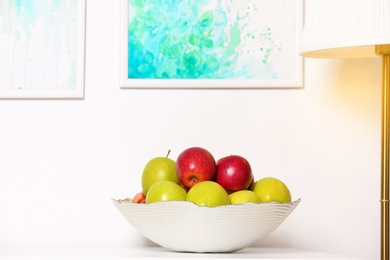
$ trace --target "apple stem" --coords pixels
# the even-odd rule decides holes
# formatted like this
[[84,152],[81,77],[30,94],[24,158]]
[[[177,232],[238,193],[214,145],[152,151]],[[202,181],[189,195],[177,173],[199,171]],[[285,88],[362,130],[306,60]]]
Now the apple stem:
[[170,148],[167,153],[166,157],[167,159],[171,151]]

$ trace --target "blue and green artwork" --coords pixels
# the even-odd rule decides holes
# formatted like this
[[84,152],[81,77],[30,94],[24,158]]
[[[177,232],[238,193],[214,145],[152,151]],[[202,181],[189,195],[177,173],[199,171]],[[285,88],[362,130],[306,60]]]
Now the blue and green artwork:
[[65,90],[78,88],[79,74],[78,68],[83,61],[79,50],[84,47],[80,45],[84,36],[78,34],[80,26],[84,22],[79,15],[80,0],[1,0],[0,6],[0,89],[9,90],[25,90],[29,91],[42,90]]
[[235,1],[231,0],[129,0],[128,10],[129,14],[128,25],[128,79],[267,79],[292,77],[293,72],[288,70],[285,63],[294,60],[295,29],[294,24],[295,14],[293,5],[289,5],[287,1],[276,0],[272,1],[250,0]]

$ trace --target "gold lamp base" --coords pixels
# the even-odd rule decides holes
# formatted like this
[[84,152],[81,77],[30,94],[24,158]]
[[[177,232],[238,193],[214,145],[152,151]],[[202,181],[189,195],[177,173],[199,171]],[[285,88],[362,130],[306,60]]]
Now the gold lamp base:
[[377,45],[375,49],[376,50],[376,54],[382,56],[382,116],[381,161],[381,235],[381,260],[389,260],[389,161],[390,135],[389,131],[390,127],[390,45]]

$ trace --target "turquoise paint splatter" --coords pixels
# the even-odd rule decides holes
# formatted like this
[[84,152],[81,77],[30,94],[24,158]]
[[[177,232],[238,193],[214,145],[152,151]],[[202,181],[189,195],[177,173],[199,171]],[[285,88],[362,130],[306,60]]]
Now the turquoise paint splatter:
[[[236,78],[254,78],[258,72],[250,72],[249,65],[242,65],[242,52],[251,53],[242,46],[243,38],[254,41],[261,38],[265,41],[270,42],[270,35],[264,36],[244,33],[245,29],[250,26],[250,14],[257,11],[256,6],[248,7],[243,14],[232,14],[228,4],[222,5],[223,0],[152,0],[148,1],[136,0],[129,0],[128,49],[128,78],[145,78],[160,79],[164,78],[177,79],[213,79]],[[268,64],[271,54],[258,52],[257,60],[262,60],[263,64]],[[212,9],[207,5],[214,2]]]

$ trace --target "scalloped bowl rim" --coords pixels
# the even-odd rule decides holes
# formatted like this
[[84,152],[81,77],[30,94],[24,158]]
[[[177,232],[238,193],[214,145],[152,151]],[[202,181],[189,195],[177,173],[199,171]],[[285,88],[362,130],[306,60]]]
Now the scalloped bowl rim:
[[118,200],[112,199],[113,203],[126,220],[141,234],[158,245],[173,251],[184,252],[197,252],[201,253],[210,252],[233,252],[249,246],[256,241],[265,237],[271,233],[280,226],[296,207],[300,203],[300,199],[292,202],[286,203],[269,202],[265,203],[249,203],[229,205],[214,207],[199,206],[191,202],[185,201],[179,201],[157,202],[149,204],[140,204],[134,203],[129,200]]

